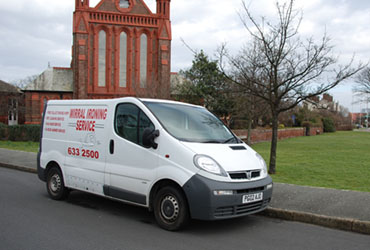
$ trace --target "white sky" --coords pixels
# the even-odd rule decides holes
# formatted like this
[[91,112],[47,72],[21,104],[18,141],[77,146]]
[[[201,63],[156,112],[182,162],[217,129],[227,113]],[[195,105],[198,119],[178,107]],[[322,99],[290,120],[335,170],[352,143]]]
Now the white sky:
[[[0,79],[9,82],[32,75],[39,74],[47,68],[49,61],[52,66],[69,67],[71,59],[72,33],[72,17],[75,1],[71,0],[56,1],[52,0],[1,0],[0,7]],[[173,37],[172,46],[172,71],[176,71],[190,67],[193,57],[192,53],[181,43],[181,38],[191,47],[196,50],[203,49],[208,55],[213,56],[218,46],[222,43],[226,42],[230,52],[236,54],[240,48],[249,38],[236,13],[241,10],[241,0],[229,0],[225,1],[215,0],[171,0],[171,16]],[[356,61],[370,62],[370,0],[296,0],[296,7],[302,8],[304,14],[300,32],[303,37],[308,37],[312,36],[319,39],[325,31],[330,36],[335,47],[334,51],[340,56],[339,62],[345,65],[355,52]],[[330,92],[340,104],[347,107],[352,111],[359,111],[360,107],[365,108],[367,104],[357,105],[352,105],[352,82],[347,82]],[[275,13],[275,0],[246,0],[252,12],[255,17],[265,16],[269,19],[273,18]],[[156,0],[146,0],[147,4],[154,13],[155,11]],[[90,0],[90,6],[96,5],[100,0]]]

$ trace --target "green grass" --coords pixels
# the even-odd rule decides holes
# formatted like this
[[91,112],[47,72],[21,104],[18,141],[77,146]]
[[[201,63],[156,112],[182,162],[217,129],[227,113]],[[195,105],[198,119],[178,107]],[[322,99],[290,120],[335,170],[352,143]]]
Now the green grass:
[[37,142],[22,142],[4,141],[0,141],[0,148],[4,148],[13,150],[17,150],[29,152],[38,152],[39,147],[39,143]]
[[[363,191],[370,192],[370,133],[362,132],[338,132],[334,133],[328,133],[317,136],[292,138],[278,142],[277,153],[277,161],[276,174],[272,176],[273,180],[277,182],[320,187],[325,187],[339,189]],[[270,148],[270,143],[257,143],[252,147],[263,156],[267,163],[269,162]]]

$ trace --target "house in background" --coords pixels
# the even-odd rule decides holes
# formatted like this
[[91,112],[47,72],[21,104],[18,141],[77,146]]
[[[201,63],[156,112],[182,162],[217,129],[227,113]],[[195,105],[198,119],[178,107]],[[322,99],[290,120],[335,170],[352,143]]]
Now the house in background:
[[9,125],[15,125],[24,123],[24,111],[23,94],[21,90],[13,85],[0,80],[0,122]]
[[330,95],[325,93],[325,95],[324,93],[321,99],[320,96],[315,96],[303,102],[303,106],[307,107],[309,111],[320,110],[326,110],[337,113],[342,111],[342,107],[338,104],[340,103],[334,101],[333,96]]
[[71,68],[66,68],[54,67],[47,69],[32,82],[23,89],[24,94],[25,114],[25,124],[40,124],[45,103],[49,100],[55,100],[72,99],[73,95],[73,73]]
[[369,120],[370,109],[362,109],[361,112],[355,113],[350,113],[351,118],[352,122],[355,126],[359,128],[360,127],[369,127],[369,123],[370,119]]

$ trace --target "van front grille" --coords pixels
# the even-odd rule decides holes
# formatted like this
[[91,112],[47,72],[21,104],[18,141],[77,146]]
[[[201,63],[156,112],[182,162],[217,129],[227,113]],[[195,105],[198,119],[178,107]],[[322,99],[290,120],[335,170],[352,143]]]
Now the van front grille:
[[245,179],[249,180],[254,179],[260,177],[260,170],[250,170],[252,171],[235,172],[230,172],[228,173],[231,179],[237,180],[241,180]]

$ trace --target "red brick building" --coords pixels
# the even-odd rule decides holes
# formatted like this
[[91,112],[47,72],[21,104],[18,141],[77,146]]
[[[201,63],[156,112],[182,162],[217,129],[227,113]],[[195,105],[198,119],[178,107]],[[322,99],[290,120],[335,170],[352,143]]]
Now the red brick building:
[[0,80],[0,123],[3,123],[7,125],[16,125],[24,122],[23,97],[22,92],[15,86]]
[[76,9],[74,13],[72,66],[74,77],[73,97],[77,99],[88,98],[108,98],[124,96],[144,96],[169,98],[170,72],[171,36],[170,11],[170,0],[157,0],[157,13],[153,14],[142,0],[103,0],[94,8],[89,7],[89,0],[76,0]]
[[[101,0],[95,7],[91,7],[88,0],[75,0],[75,10],[73,16],[73,39],[71,68],[52,68],[52,74],[57,80],[60,71],[64,71],[62,81],[49,79],[49,83],[42,83],[42,77],[49,69],[39,76],[38,83],[33,83],[25,89],[25,98],[26,112],[25,119],[28,124],[40,123],[43,104],[46,100],[55,99],[82,99],[111,98],[127,96],[170,98],[170,83],[171,43],[170,0],[157,0],[156,13],[152,13],[143,0]],[[71,80],[66,83],[67,75],[71,75]]]
[[49,100],[61,99],[72,99],[73,95],[73,72],[71,68],[54,67],[47,69],[41,74],[31,83],[23,89],[24,95],[24,111],[25,124],[40,124],[45,103]]

